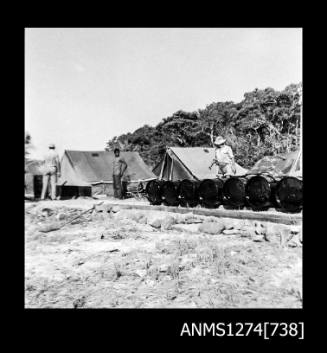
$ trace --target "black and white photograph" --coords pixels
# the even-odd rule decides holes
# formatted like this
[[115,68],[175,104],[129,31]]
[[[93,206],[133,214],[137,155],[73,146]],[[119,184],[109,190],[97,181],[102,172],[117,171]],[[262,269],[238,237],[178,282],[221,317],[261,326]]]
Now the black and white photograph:
[[303,309],[303,257],[302,214],[303,210],[302,145],[303,96],[302,85],[302,28],[236,27],[179,27],[45,28],[24,27],[25,113],[25,169],[24,308],[29,309],[292,309]]

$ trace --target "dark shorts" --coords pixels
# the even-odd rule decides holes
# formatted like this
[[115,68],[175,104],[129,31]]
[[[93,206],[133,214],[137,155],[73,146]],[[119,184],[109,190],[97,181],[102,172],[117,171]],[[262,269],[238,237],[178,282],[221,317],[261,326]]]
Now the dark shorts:
[[113,175],[113,181],[114,197],[117,198],[121,199],[125,196],[126,190],[125,190],[126,188],[125,183],[122,181],[121,176],[117,175]]

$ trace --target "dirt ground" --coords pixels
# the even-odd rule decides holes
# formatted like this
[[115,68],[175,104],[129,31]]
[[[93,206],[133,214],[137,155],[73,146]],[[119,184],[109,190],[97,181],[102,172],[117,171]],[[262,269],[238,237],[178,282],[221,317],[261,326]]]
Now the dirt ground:
[[[30,308],[298,308],[302,307],[302,245],[281,245],[273,226],[269,238],[240,230],[254,225],[244,222],[240,225],[235,224],[235,220],[221,220],[230,234],[209,234],[199,230],[199,224],[212,220],[204,216],[188,221],[185,217],[158,211],[146,212],[120,209],[96,211],[87,214],[59,230],[44,233],[45,226],[62,224],[97,202],[91,199],[47,202],[25,202],[25,307]],[[174,222],[166,227],[162,224],[158,226],[155,221],[174,217]]]

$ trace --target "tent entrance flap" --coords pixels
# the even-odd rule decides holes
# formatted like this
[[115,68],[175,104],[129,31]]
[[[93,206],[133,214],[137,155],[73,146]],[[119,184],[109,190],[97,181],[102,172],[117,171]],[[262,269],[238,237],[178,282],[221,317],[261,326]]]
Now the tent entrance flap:
[[192,180],[196,179],[188,170],[184,164],[172,153],[167,150],[167,152],[164,157],[163,160],[160,173],[159,179],[162,180],[168,180],[175,181],[179,180],[188,179]]

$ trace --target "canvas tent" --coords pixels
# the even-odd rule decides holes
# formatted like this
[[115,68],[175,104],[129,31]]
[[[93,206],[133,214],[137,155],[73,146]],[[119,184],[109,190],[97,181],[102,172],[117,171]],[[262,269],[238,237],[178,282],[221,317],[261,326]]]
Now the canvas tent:
[[29,159],[25,159],[25,194],[30,195],[31,195],[40,194],[42,186],[41,182],[42,180],[42,174],[41,169],[42,161]]
[[[112,178],[114,153],[106,151],[80,151],[66,150],[61,161],[61,176],[57,184],[65,186],[63,188],[72,187],[78,187],[82,190],[87,190],[93,194],[105,194],[109,196],[113,196],[113,183]],[[121,152],[121,156],[125,159],[128,167],[125,173],[125,180],[129,185],[136,184],[140,181],[149,181],[157,177],[151,172],[137,152]]]
[[[215,148],[195,147],[189,147],[185,148],[177,147],[169,147],[166,151],[165,155],[161,161],[153,170],[154,174],[160,179],[176,181],[185,179],[194,180],[212,179],[216,178],[217,172],[216,166],[213,166],[211,170],[209,168],[215,156]],[[248,171],[237,164],[236,165],[236,175],[245,175]]]
[[250,171],[252,173],[256,173],[265,172],[269,173],[273,175],[286,175],[291,176],[302,177],[302,154],[301,150],[297,150],[297,151],[281,154],[274,156],[266,156],[259,160]]

